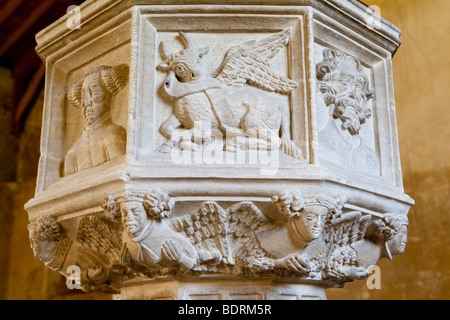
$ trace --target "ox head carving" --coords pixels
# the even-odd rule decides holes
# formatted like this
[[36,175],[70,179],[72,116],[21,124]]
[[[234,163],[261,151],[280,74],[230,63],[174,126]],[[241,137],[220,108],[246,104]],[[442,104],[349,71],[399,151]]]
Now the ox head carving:
[[160,53],[163,60],[156,69],[170,73],[165,82],[167,88],[175,78],[180,82],[196,82],[204,78],[209,75],[206,67],[202,59],[209,51],[209,47],[202,48],[198,48],[190,37],[183,32],[179,32],[183,44],[185,48],[181,51],[176,53],[170,53],[162,40],[160,44]]

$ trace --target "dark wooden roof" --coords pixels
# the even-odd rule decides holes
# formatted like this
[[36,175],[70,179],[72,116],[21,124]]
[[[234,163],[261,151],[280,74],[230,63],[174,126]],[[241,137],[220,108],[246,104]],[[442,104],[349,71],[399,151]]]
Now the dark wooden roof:
[[38,32],[54,22],[67,13],[68,8],[73,5],[79,5],[85,0],[0,0],[0,66],[11,70],[14,80],[13,104],[12,108],[11,131],[14,133],[20,133],[22,124],[28,110],[33,104],[37,94],[41,90],[44,77],[44,73],[45,69],[35,50],[36,45],[35,36]]

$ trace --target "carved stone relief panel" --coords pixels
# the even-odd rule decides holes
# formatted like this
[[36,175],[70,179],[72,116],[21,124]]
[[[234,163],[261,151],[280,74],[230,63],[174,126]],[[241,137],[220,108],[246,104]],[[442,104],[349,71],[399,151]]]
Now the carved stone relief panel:
[[[49,267],[71,279],[73,269],[78,269],[81,290],[121,293],[123,298],[174,299],[284,299],[325,298],[325,288],[368,277],[370,267],[382,258],[403,253],[406,242],[407,212],[413,201],[403,193],[392,90],[391,56],[398,42],[398,31],[386,23],[381,36],[361,24],[365,6],[353,0],[339,0],[339,11],[332,0],[287,1],[280,5],[264,0],[265,5],[249,0],[243,4],[205,5],[167,0],[163,6],[153,0],[143,1],[90,0],[82,5],[82,29],[69,31],[60,21],[39,36],[38,48],[48,67],[41,159],[36,197],[26,205],[30,218],[30,239],[35,255]],[[267,177],[255,164],[228,160],[227,156],[251,155],[253,151],[271,151],[276,157],[276,170]],[[224,156],[220,162],[205,162],[210,151]],[[176,162],[186,151],[194,162]]]
[[[47,75],[47,92],[44,118],[41,163],[38,180],[38,190],[43,190],[65,177],[75,177],[74,173],[82,172],[92,168],[106,167],[101,165],[112,161],[117,164],[126,151],[128,123],[130,76],[130,56],[130,22],[125,22],[109,29],[94,40],[82,38],[77,40],[84,43],[72,49],[64,55],[56,55],[53,59]],[[86,45],[95,47],[95,50],[82,50]]]
[[320,158],[343,167],[377,176],[380,176],[380,159],[377,149],[378,141],[377,141],[372,110],[374,106],[373,99],[376,93],[372,85],[372,71],[368,68],[358,59],[349,55],[338,49],[327,48],[316,44],[316,69],[318,102],[318,124],[320,152]]
[[125,154],[126,150],[126,130],[121,126],[113,123],[111,115],[111,106],[113,97],[121,92],[128,82],[129,70],[128,65],[121,65],[117,66],[100,66],[93,69],[84,75],[82,80],[72,85],[68,98],[70,104],[81,112],[85,121],[81,135],[66,153],[64,160],[64,177],[89,168],[98,166],[113,159]]
[[391,59],[393,54],[380,47],[369,43],[357,35],[353,35],[333,20],[321,15],[319,21],[315,23],[314,34],[314,50],[315,70],[318,142],[318,156],[320,163],[334,172],[338,172],[342,175],[357,177],[360,173],[375,183],[383,181],[393,186],[401,185],[401,172],[399,159],[395,117],[395,105],[392,87],[392,71]]
[[[267,150],[280,149],[290,156],[302,160],[301,150],[291,141],[290,122],[291,116],[289,106],[283,106],[281,102],[262,91],[289,95],[298,86],[296,82],[281,74],[270,67],[269,61],[290,42],[291,30],[287,29],[258,41],[252,40],[233,46],[227,51],[219,68],[213,73],[209,72],[203,58],[209,53],[209,47],[199,48],[188,34],[180,32],[180,36],[185,47],[181,52],[169,53],[164,42],[160,43],[162,61],[158,66],[158,70],[169,73],[163,83],[163,91],[167,97],[173,101],[173,115],[166,119],[160,127],[160,131],[170,142],[164,144],[160,152],[167,152],[173,148],[192,151],[197,151],[214,137],[213,131],[219,132],[224,139],[224,145],[221,149],[230,152],[240,149],[244,150],[266,148]],[[197,122],[201,127],[202,141],[196,143],[193,134]],[[260,91],[244,88],[247,83],[262,90]],[[178,129],[178,137],[174,136]],[[262,134],[268,138],[261,138]]]
[[[142,141],[143,146],[152,142],[153,146],[137,148],[142,155],[145,149],[151,149],[153,159],[169,156],[174,149],[197,152],[209,145],[217,145],[217,150],[228,152],[257,149],[279,150],[288,157],[304,162],[309,158],[307,139],[306,120],[304,116],[304,100],[307,94],[304,78],[305,41],[304,26],[307,15],[267,17],[272,23],[270,29],[255,15],[234,18],[236,23],[231,30],[219,14],[206,18],[200,15],[189,15],[178,21],[156,14],[149,14],[146,20],[142,21],[143,28],[142,37],[152,44],[151,49],[145,52],[146,59],[156,63],[151,71],[156,74],[152,84],[157,95],[153,97],[142,97],[154,118],[150,129],[154,136],[152,140]],[[298,117],[302,121],[292,122],[293,117]],[[140,132],[149,132],[143,126]]]
[[129,279],[153,280],[192,275],[242,275],[250,279],[285,278],[326,286],[337,286],[356,279],[363,279],[369,275],[368,268],[376,263],[379,259],[403,253],[406,243],[407,216],[397,214],[382,214],[375,216],[343,208],[347,202],[344,196],[310,195],[303,196],[299,191],[289,191],[273,196],[272,201],[270,218],[252,201],[230,203],[226,208],[213,201],[202,203],[199,208],[191,212],[179,211],[172,217],[177,204],[165,193],[157,190],[152,192],[138,191],[128,191],[118,195],[108,195],[103,202],[104,215],[78,219],[78,228],[69,233],[51,217],[42,218],[30,224],[30,238],[35,255],[53,269],[66,275],[68,266],[75,265],[82,269],[81,287],[87,291],[117,292]]

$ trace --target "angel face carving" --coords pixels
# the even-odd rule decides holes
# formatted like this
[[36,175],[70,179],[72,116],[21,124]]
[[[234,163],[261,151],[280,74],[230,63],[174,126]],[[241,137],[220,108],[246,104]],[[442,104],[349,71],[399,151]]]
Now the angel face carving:
[[115,219],[120,216],[122,223],[127,231],[124,235],[124,241],[127,245],[127,254],[135,261],[148,270],[158,270],[162,268],[182,266],[189,270],[197,263],[198,258],[198,254],[188,239],[171,229],[164,219],[171,214],[174,204],[167,194],[156,191],[150,193],[128,192],[115,198],[112,196],[108,196],[104,205],[106,215],[110,218]]
[[95,68],[86,74],[83,80],[73,85],[68,97],[69,100],[75,108],[81,109],[85,120],[84,130],[79,138],[72,147],[68,151],[64,160],[64,176],[66,176],[104,163],[124,154],[126,150],[126,131],[120,126],[113,123],[110,114],[110,107],[112,96],[118,93],[125,86],[128,79],[128,66],[124,65],[115,67],[103,66]]
[[126,202],[121,204],[121,219],[122,223],[127,229],[127,230],[131,236],[135,237],[142,233],[143,229],[148,223],[148,219],[147,212],[143,206],[142,202],[134,201]]
[[[297,83],[271,70],[268,61],[289,42],[290,30],[286,30],[258,42],[252,41],[233,47],[228,51],[220,68],[213,74],[209,73],[203,59],[210,49],[206,48],[198,49],[188,35],[180,32],[180,37],[186,49],[170,55],[162,41],[160,47],[162,60],[157,69],[168,73],[163,85],[163,91],[173,100],[174,114],[161,125],[160,131],[169,140],[159,151],[168,153],[174,148],[192,151],[199,151],[203,141],[209,141],[211,137],[204,137],[201,142],[196,142],[193,135],[195,123],[220,131],[225,140],[224,149],[233,153],[237,150],[255,150],[263,145],[266,150],[281,150],[294,158],[303,159],[301,151],[290,138],[289,117],[289,107],[283,105],[276,99],[261,91],[253,90],[243,87],[248,83],[266,91],[288,94],[296,87]],[[262,141],[261,136],[270,137],[270,141]],[[258,135],[261,130],[265,134]],[[277,138],[271,139],[274,134]]]
[[45,262],[46,266],[53,270],[58,271],[62,268],[63,265],[72,242],[67,236],[62,226],[51,217],[43,217],[28,225],[30,244],[36,258],[40,259],[41,261]]
[[174,204],[167,194],[161,193],[156,191],[149,193],[127,193],[116,198],[108,198],[108,203],[105,208],[109,207],[107,214],[111,217],[115,217],[120,216],[122,223],[127,230],[130,236],[135,237],[139,237],[144,231],[148,231],[149,225],[155,221],[159,222],[163,219],[170,216],[173,208]]
[[319,238],[324,230],[326,220],[329,215],[339,211],[346,199],[342,198],[333,199],[326,196],[303,196],[299,191],[293,190],[287,192],[281,193],[272,197],[272,201],[281,215],[287,219],[289,232],[292,240],[298,243],[307,244]]
[[28,226],[30,237],[30,243],[35,257],[46,262],[50,260],[56,249],[57,243],[63,238],[63,234],[60,225],[53,219],[48,217],[44,217],[32,224],[29,224]]
[[310,242],[316,239],[320,236],[322,232],[324,227],[325,219],[328,213],[328,209],[324,207],[320,206],[315,206],[313,207],[306,207],[304,212],[302,212],[298,218],[293,219],[293,223],[298,233],[306,242]]
[[407,227],[406,225],[402,225],[395,236],[389,241],[388,242],[388,246],[389,250],[392,255],[399,255],[404,253],[406,248],[407,240]]
[[293,190],[295,191],[286,192],[273,196],[272,201],[275,205],[280,213],[287,218],[290,219],[291,227],[293,231],[293,237],[299,237],[308,243],[318,238],[321,234],[323,230],[326,217],[327,217],[329,208],[318,204],[319,203],[309,201],[307,206],[305,206],[305,201],[300,192]]
[[405,250],[407,242],[407,227],[409,223],[407,216],[395,215],[389,213],[385,215],[384,219],[376,223],[376,236],[379,241],[385,242],[385,247],[387,256],[391,259],[393,255],[403,254]]

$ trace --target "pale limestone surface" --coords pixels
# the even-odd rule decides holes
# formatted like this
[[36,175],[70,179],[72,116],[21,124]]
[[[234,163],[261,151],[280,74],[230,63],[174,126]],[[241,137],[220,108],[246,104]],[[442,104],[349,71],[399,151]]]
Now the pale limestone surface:
[[[170,2],[101,0],[87,2],[80,7],[81,29],[67,28],[67,16],[37,35],[38,52],[47,64],[47,84],[36,196],[28,202],[30,240],[36,257],[86,291],[122,293],[122,298],[162,298],[157,293],[161,285],[172,288],[163,297],[182,300],[195,297],[228,299],[240,294],[262,299],[303,298],[325,298],[325,289],[369,276],[369,268],[381,258],[403,253],[406,244],[407,214],[413,201],[403,192],[392,85],[392,56],[399,44],[399,30],[381,18],[376,30],[367,22],[373,12],[359,2],[351,0],[284,1],[277,6],[247,0],[225,5],[210,1],[193,5],[187,1]],[[233,290],[222,285],[224,280],[234,282]]]

